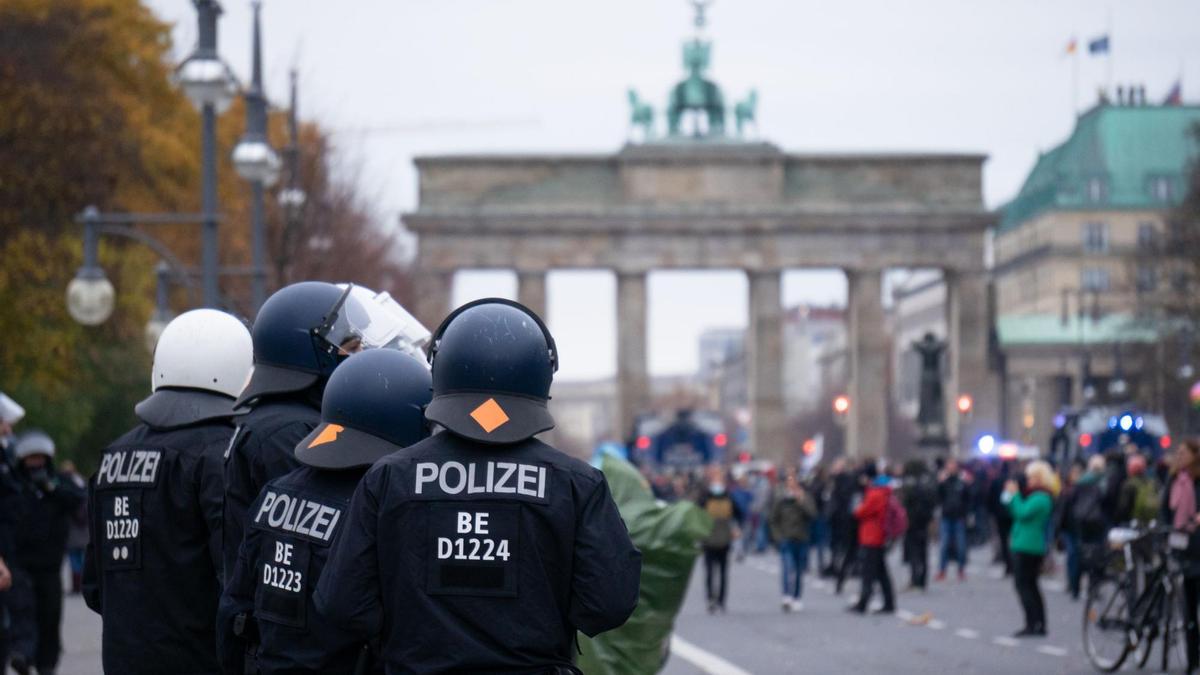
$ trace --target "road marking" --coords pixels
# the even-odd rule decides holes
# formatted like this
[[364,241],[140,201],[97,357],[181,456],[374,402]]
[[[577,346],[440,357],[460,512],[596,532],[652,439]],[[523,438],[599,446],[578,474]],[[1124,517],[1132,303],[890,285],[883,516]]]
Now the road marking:
[[1036,648],[1036,651],[1048,655],[1062,657],[1068,655],[1068,650],[1064,648],[1050,645],[1041,645]]
[[709,675],[751,675],[749,672],[712,653],[705,650],[687,641],[675,634],[672,634],[670,643],[671,653],[691,663]]
[[1003,636],[997,636],[992,639],[993,643],[1000,646],[1009,647],[1015,647],[1019,645],[1019,641],[1014,638]]
[[910,611],[903,609],[897,609],[896,614],[897,618],[901,620],[906,622],[910,622],[917,617]]
[[946,624],[942,621],[935,619],[931,619],[927,625],[929,629],[936,630],[942,630],[946,628]]
[[966,628],[961,628],[955,631],[955,635],[961,638],[968,639],[977,639],[979,636],[979,632],[972,629]]

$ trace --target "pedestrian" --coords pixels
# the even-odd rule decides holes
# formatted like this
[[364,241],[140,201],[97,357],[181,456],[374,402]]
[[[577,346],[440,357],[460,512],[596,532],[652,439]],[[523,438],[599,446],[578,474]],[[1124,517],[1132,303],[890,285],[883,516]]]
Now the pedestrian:
[[1059,520],[1057,529],[1062,537],[1067,554],[1068,590],[1073,600],[1078,600],[1081,594],[1083,576],[1087,576],[1089,586],[1095,582],[1103,572],[1103,559],[1105,552],[1105,540],[1110,524],[1106,518],[1103,507],[1103,481],[1105,470],[1105,461],[1102,455],[1092,455],[1082,473],[1077,476],[1078,464],[1072,467],[1072,480],[1060,499],[1056,510]]
[[996,475],[989,485],[987,499],[990,513],[995,525],[997,534],[996,551],[992,561],[1003,565],[1003,573],[1005,577],[1012,575],[1012,561],[1009,549],[1009,540],[1012,524],[1012,517],[1006,505],[1002,503],[1002,497],[1005,485],[1010,477],[1012,469],[1012,461],[1005,460],[1000,463]]
[[[733,480],[730,495],[742,515],[742,520],[738,524],[743,531],[749,529],[749,514],[754,495],[749,486],[749,475],[744,474]],[[745,537],[736,537],[733,544],[736,554],[737,562],[742,562],[747,554],[747,541]]]
[[783,596],[782,608],[784,612],[802,611],[803,578],[808,566],[809,543],[812,525],[817,515],[817,509],[814,499],[800,482],[794,472],[789,472],[772,501],[768,519],[772,537],[780,551]]
[[704,555],[706,588],[709,613],[725,612],[728,582],[728,562],[731,545],[739,536],[738,522],[743,518],[737,504],[728,493],[723,469],[718,466],[710,466],[707,471],[708,481],[707,488],[697,501],[698,506],[707,512],[714,524],[710,533],[701,543]]
[[772,481],[765,472],[755,472],[751,487],[753,495],[749,515],[745,518],[747,522],[744,534],[744,541],[750,544],[754,553],[763,553],[768,545],[767,513],[770,506],[772,491]]
[[1200,631],[1197,614],[1200,603],[1200,527],[1200,514],[1197,509],[1200,498],[1200,440],[1188,439],[1179,444],[1174,454],[1173,471],[1167,505],[1173,531],[1186,539],[1186,543],[1172,544],[1173,554],[1179,559],[1183,577],[1186,659],[1187,673],[1193,673],[1200,667]]
[[56,449],[53,440],[43,431],[31,430],[21,435],[15,444],[16,474],[19,492],[14,504],[17,514],[12,563],[15,587],[10,610],[12,621],[11,666],[21,675],[26,675],[32,666],[42,675],[54,674],[61,654],[61,624],[63,605],[62,570],[71,515],[84,502],[85,493],[56,470],[54,460]]
[[371,324],[380,315],[370,313],[353,292],[354,287],[341,288],[330,283],[309,281],[289,285],[271,295],[259,310],[252,329],[254,372],[237,400],[238,407],[249,411],[238,419],[238,426],[228,448],[224,471],[225,491],[223,523],[222,570],[231,569],[236,564],[249,508],[267,482],[299,467],[293,448],[319,424],[321,400],[325,385],[334,368],[353,353],[380,345],[366,337],[393,335],[388,326]]
[[825,569],[827,560],[830,556],[830,538],[828,512],[828,501],[830,496],[831,488],[826,469],[823,465],[817,465],[808,479],[806,490],[813,500],[817,510],[817,514],[811,529],[810,550],[815,551],[815,562],[818,573]]
[[[358,482],[374,462],[429,435],[422,411],[430,400],[431,377],[424,365],[408,354],[388,349],[361,353],[350,358],[333,372],[323,394],[322,424],[296,446],[296,457],[302,466],[268,483],[250,510],[249,527],[222,597],[217,621],[220,658],[225,672],[240,672],[245,660],[253,660],[253,672],[262,674],[305,673],[355,674],[381,671],[363,639],[323,616],[313,605],[312,595],[326,564],[331,546],[336,543],[345,525],[345,513]],[[286,517],[292,508],[318,514],[307,520]]]
[[1158,518],[1161,505],[1161,496],[1156,479],[1147,473],[1147,463],[1144,455],[1133,453],[1126,456],[1126,477],[1120,489],[1117,505],[1117,522],[1131,522],[1138,526],[1145,527]]
[[879,584],[885,604],[875,613],[886,614],[894,613],[896,608],[892,585],[886,562],[886,530],[887,512],[892,499],[890,480],[886,475],[880,475],[872,462],[865,468],[864,475],[869,483],[862,502],[853,513],[859,523],[858,536],[859,546],[862,551],[862,581],[859,599],[849,610],[861,614],[867,611],[875,584]]
[[[87,506],[85,501],[71,516],[67,540],[67,555],[71,576],[71,583],[70,594],[75,595],[82,593],[82,578],[85,549],[90,539]],[[73,482],[79,490],[86,490],[86,482],[76,469],[74,462],[66,460],[61,465],[60,472],[64,478]]]
[[1015,480],[1009,480],[1004,489],[1004,500],[1013,516],[1010,547],[1014,560],[1014,584],[1025,615],[1025,625],[1013,637],[1044,637],[1047,632],[1044,603],[1038,584],[1038,580],[1047,548],[1046,535],[1048,523],[1052,513],[1057,481],[1052,468],[1045,461],[1036,460],[1025,468],[1026,488],[1022,491]]
[[[852,504],[859,488],[856,475],[849,471],[845,459],[839,458],[831,465],[830,480],[830,496],[826,506],[830,527],[830,562],[823,574],[830,577],[839,577],[842,571],[855,556],[857,549],[857,525],[852,513]],[[840,584],[838,588],[840,594]]]
[[234,402],[250,374],[253,359],[250,335],[243,323],[231,315],[209,308],[184,312],[165,326],[154,350],[150,395],[133,408],[138,424],[102,450],[99,469],[88,484],[90,533],[84,565],[84,600],[103,619],[102,658],[104,672],[131,675],[217,673],[215,622],[220,588],[223,455],[234,432]]
[[906,465],[902,501],[910,524],[904,536],[903,549],[904,560],[910,567],[910,588],[924,591],[927,587],[929,531],[937,505],[937,495],[936,484],[925,462],[918,460],[912,460]]
[[377,461],[362,479],[353,497],[341,533],[317,584],[314,607],[332,624],[376,645],[388,673],[575,673],[576,631],[592,636],[622,625],[636,608],[642,557],[631,541],[601,471],[534,438],[555,425],[546,405],[559,356],[553,339],[540,318],[519,303],[494,298],[472,302],[452,312],[433,335],[430,351],[433,399],[425,411],[426,420],[445,429],[418,444]]
[[847,538],[846,546],[837,571],[835,585],[835,594],[841,595],[847,577],[853,572],[861,575],[861,559],[860,543],[861,523],[855,516],[855,509],[862,503],[864,491],[871,481],[867,474],[877,475],[874,460],[869,459],[862,462],[853,473],[847,472],[847,483],[853,486],[848,492],[845,500],[846,508],[845,514],[850,520],[841,526]]
[[939,530],[940,554],[937,581],[944,581],[952,550],[958,567],[958,576],[960,581],[965,580],[965,571],[967,560],[966,519],[970,505],[967,485],[962,476],[957,460],[953,458],[947,458],[939,478],[937,492],[940,511]]

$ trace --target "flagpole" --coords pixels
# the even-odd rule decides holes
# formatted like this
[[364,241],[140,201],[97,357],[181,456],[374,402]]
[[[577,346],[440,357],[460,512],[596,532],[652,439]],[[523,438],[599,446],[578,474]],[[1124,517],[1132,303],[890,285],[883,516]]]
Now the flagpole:
[[1079,61],[1079,50],[1077,46],[1071,55],[1072,62],[1071,66],[1072,72],[1072,78],[1071,82],[1072,90],[1072,119],[1076,118],[1079,114],[1078,95]]
[[1113,52],[1112,44],[1113,40],[1113,18],[1112,3],[1107,4],[1107,25],[1105,37],[1107,43],[1106,56],[1106,80],[1107,94],[1111,97],[1113,94]]

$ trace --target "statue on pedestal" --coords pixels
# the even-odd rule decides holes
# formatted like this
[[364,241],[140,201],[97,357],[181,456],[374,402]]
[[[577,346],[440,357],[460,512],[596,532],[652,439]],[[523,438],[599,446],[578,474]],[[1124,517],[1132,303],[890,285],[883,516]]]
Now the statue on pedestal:
[[921,368],[917,422],[919,430],[919,445],[924,449],[944,449],[948,447],[945,413],[945,399],[943,381],[943,355],[946,349],[946,343],[938,339],[931,333],[926,333],[921,340],[912,343],[912,348],[921,358]]

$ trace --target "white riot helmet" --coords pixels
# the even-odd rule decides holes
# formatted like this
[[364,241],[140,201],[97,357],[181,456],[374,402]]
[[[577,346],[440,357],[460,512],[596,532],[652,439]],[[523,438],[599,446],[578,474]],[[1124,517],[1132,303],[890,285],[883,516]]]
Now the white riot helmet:
[[237,397],[247,382],[253,367],[253,348],[249,331],[239,320],[227,313],[211,309],[197,309],[182,314],[170,322],[164,329],[155,348],[152,376],[152,392],[167,387],[207,390],[233,398]]
[[227,313],[211,309],[197,309],[181,314],[165,326],[156,345],[152,373],[152,395],[138,404],[134,409],[139,418],[153,426],[167,428],[209,419],[233,416],[234,401],[248,381],[253,369],[253,349],[250,333],[240,320]]
[[25,409],[10,397],[4,393],[0,391],[0,422],[11,426],[17,424],[25,416]]
[[21,435],[17,440],[14,453],[15,458],[19,460],[35,455],[44,455],[50,458],[54,458],[56,450],[54,442],[45,432],[38,430],[31,430]]

